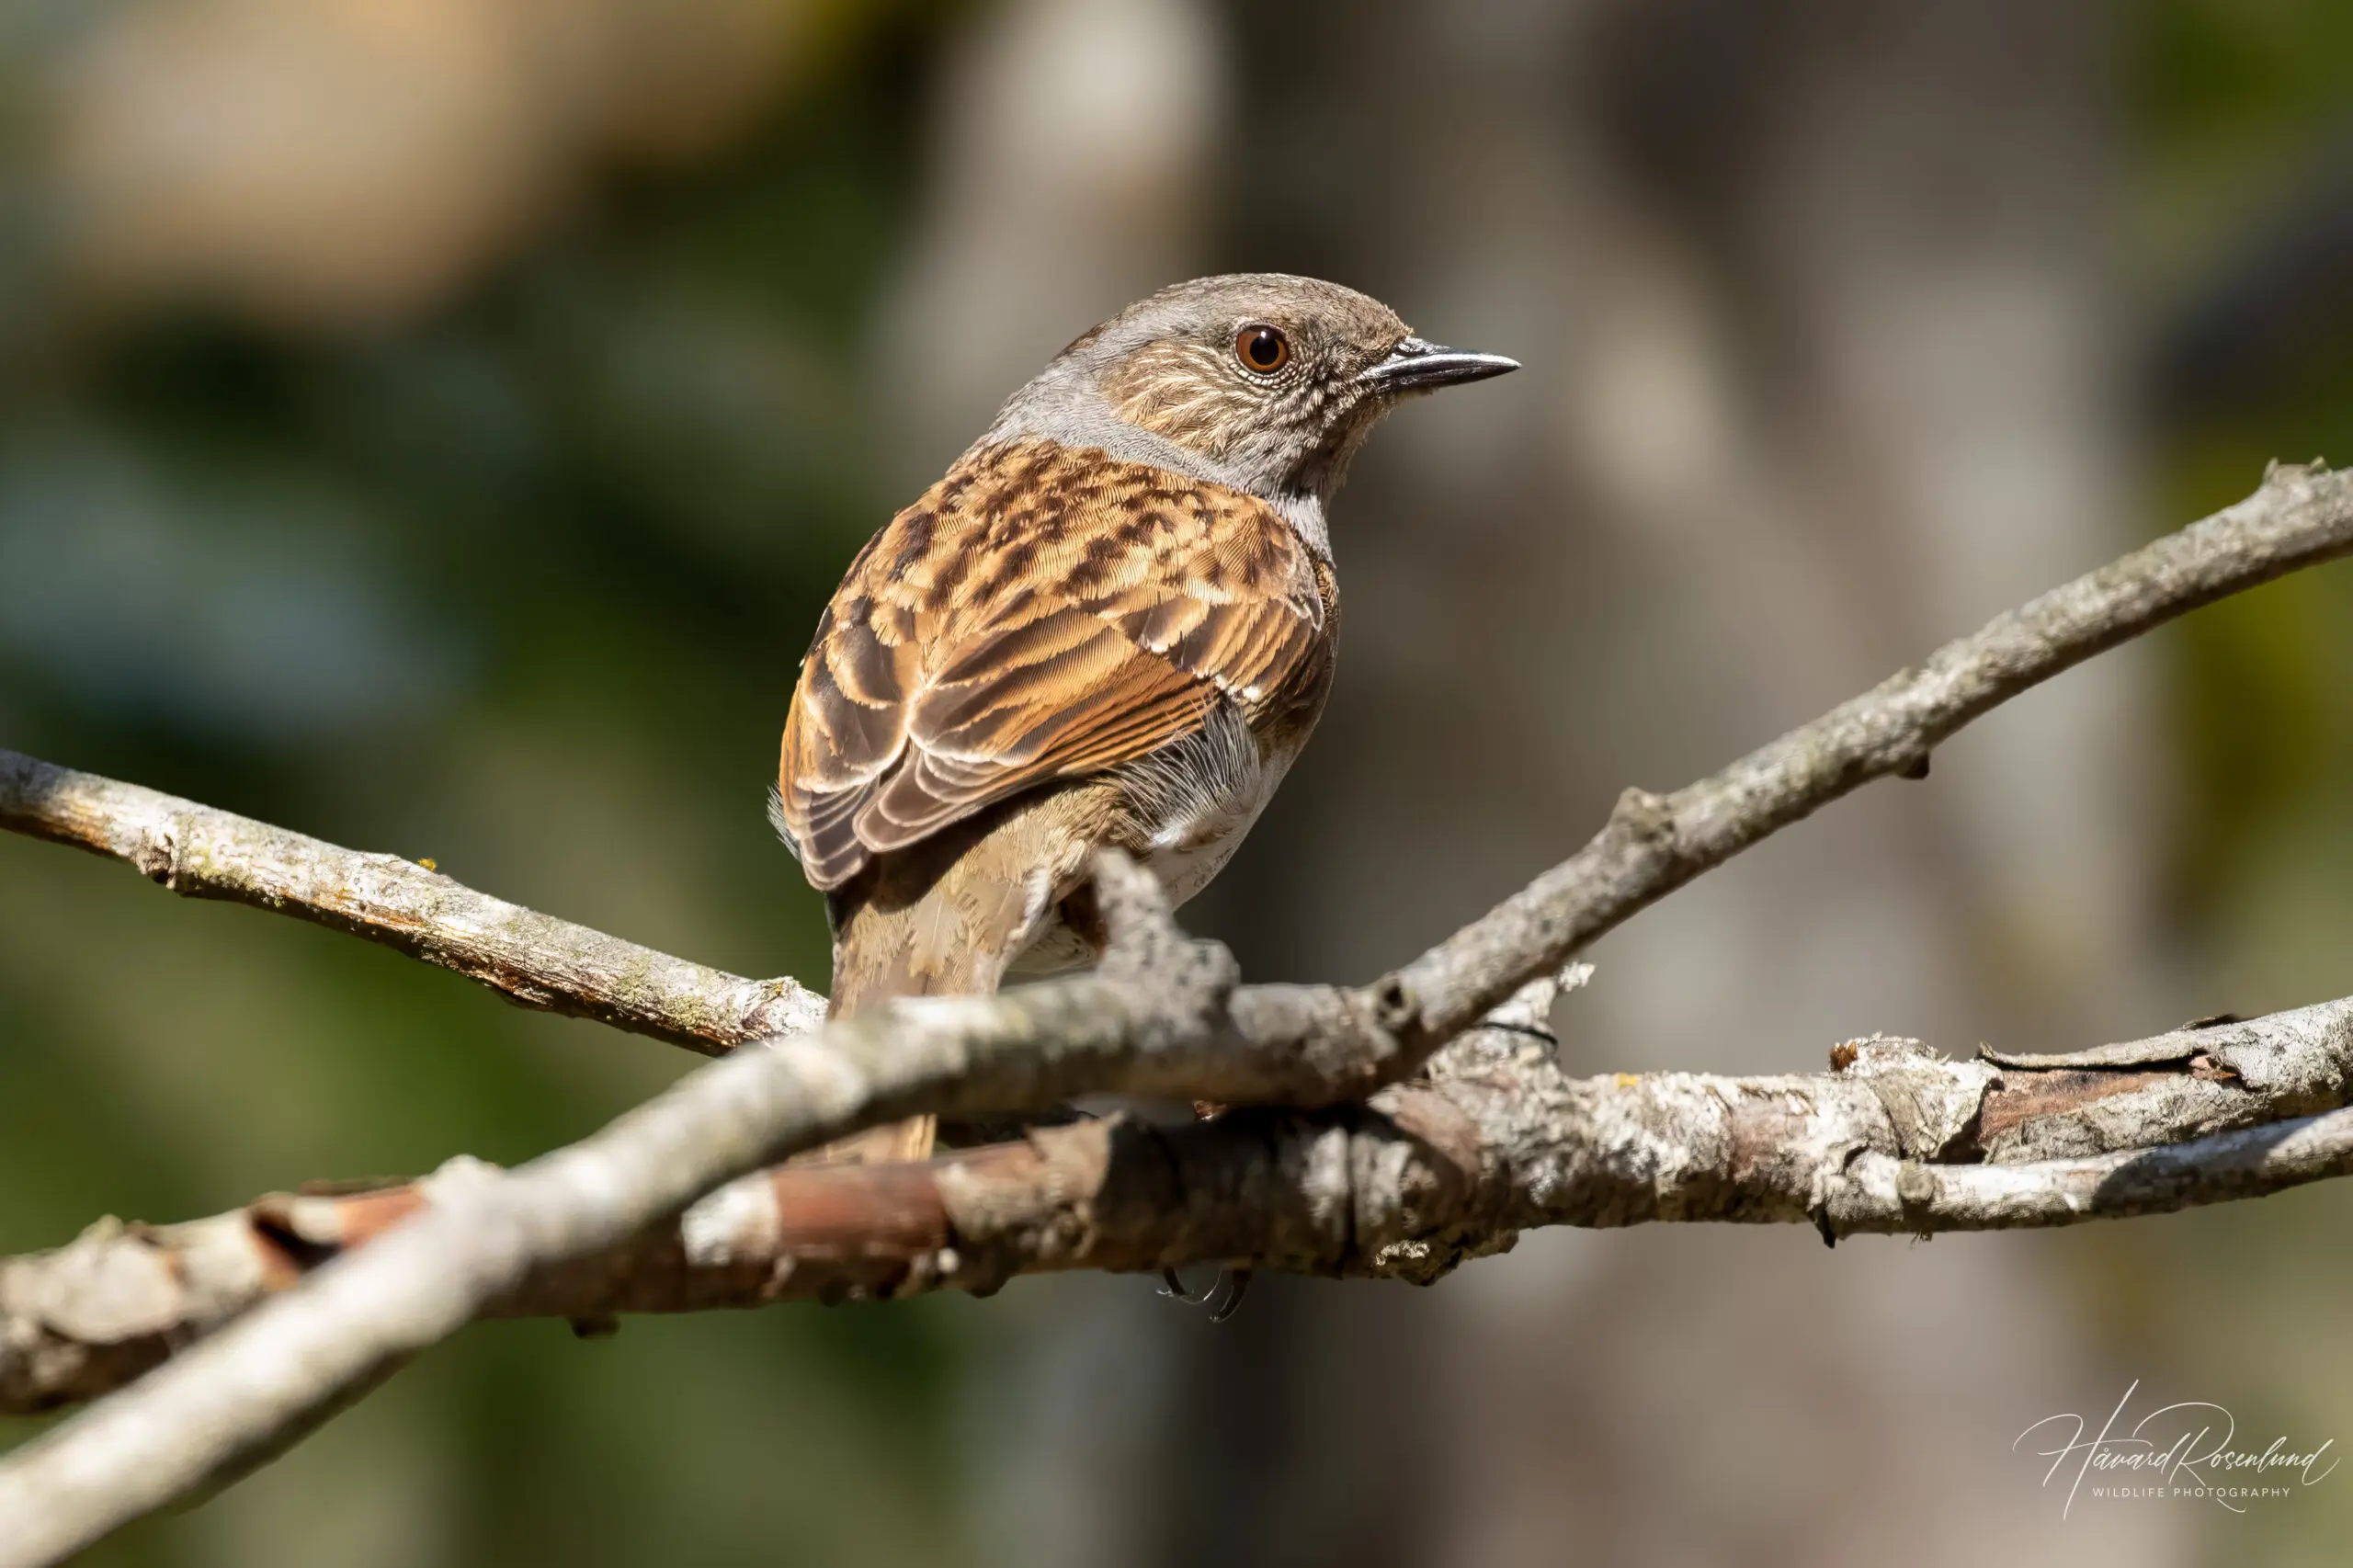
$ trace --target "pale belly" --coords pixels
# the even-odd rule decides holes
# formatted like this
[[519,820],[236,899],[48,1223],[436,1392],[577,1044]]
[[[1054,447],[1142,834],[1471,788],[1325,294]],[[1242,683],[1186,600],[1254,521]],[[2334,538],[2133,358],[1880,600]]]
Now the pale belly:
[[[1236,717],[1124,770],[1121,781],[1131,816],[1120,846],[1134,853],[1159,881],[1174,904],[1182,905],[1207,886],[1234,854],[1294,761],[1299,748],[1264,746]],[[1039,933],[1009,967],[1009,973],[1027,976],[1053,973],[1092,962],[1093,949],[1050,908],[1041,909]]]
[[1176,904],[1182,905],[1208,885],[1233,856],[1279,785],[1291,759],[1286,757],[1260,768],[1252,782],[1256,788],[1205,802],[1199,812],[1168,824],[1154,835],[1143,859]]

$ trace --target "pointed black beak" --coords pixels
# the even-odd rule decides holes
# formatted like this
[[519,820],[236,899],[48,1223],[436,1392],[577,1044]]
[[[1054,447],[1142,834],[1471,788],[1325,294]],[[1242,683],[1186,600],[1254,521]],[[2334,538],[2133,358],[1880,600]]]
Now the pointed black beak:
[[1417,392],[1471,382],[1506,374],[1521,368],[1518,361],[1502,356],[1459,350],[1432,344],[1415,336],[1408,336],[1397,345],[1387,357],[1360,372],[1359,380],[1386,393]]

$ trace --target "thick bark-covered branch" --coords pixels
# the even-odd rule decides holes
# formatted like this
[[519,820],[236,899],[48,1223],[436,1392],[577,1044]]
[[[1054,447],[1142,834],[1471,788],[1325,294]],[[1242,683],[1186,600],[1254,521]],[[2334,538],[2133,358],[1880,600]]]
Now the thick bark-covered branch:
[[[1154,1270],[1196,1262],[1427,1281],[1536,1226],[1711,1221],[1810,1222],[1828,1236],[2047,1227],[2249,1198],[2353,1170],[2353,1000],[2067,1057],[1948,1061],[1913,1042],[1873,1039],[1838,1047],[1831,1074],[1744,1078],[1677,1074],[1566,1078],[1540,1033],[1553,988],[1541,982],[1438,1055],[1427,1074],[1358,1106],[1319,1112],[1246,1110],[1211,1123],[1167,1130],[1118,1118],[1033,1131],[1027,1139],[905,1165],[771,1168],[730,1183],[685,1212],[596,1252],[533,1270],[487,1307],[492,1315],[551,1315],[602,1326],[617,1314],[904,1295],[941,1288],[987,1292],[1020,1274],[1064,1269]],[[276,1196],[210,1220],[154,1228],[105,1221],[63,1250],[0,1262],[0,1411],[22,1412],[97,1396],[471,1180],[480,1173],[463,1162],[426,1181],[363,1193]]]
[[[988,998],[930,998],[717,1062],[594,1137],[517,1170],[444,1181],[415,1216],[0,1463],[0,1566],[48,1562],[193,1489],[319,1418],[402,1359],[551,1271],[617,1247],[716,1186],[786,1152],[913,1111],[1018,1112],[1077,1092],[1112,1089],[1313,1108],[1357,1098],[1402,1079],[1473,1022],[1640,908],[1872,778],[1924,770],[1931,748],[2008,697],[2200,604],[2353,550],[2353,476],[2279,468],[2251,498],[2029,604],[1711,778],[1665,799],[1631,790],[1593,843],[1493,912],[1372,987],[1233,986],[1229,960],[1144,920],[1150,960],[1107,963],[1097,975]],[[286,836],[260,846],[272,876],[253,877],[246,837],[218,865],[179,848],[185,819],[132,826],[115,820],[164,801],[10,756],[0,771],[0,823],[119,856],[173,884],[300,912],[450,964],[533,1005],[568,1007],[674,1039],[719,1042],[699,978],[730,988],[736,1019],[788,994],[682,966],[641,984],[633,948],[463,892],[455,915],[432,903],[423,871]],[[1868,1139],[1824,1143],[1807,1079],[1790,1079],[1729,1107],[1704,1089],[1658,1104],[1675,1136],[1650,1141],[1643,1116],[1622,1128],[1569,1087],[1516,1083],[1510,1103],[1581,1124],[1583,1158],[1622,1134],[1645,1179],[1625,1192],[1628,1217],[1684,1217],[1663,1194],[1695,1202],[1723,1181],[1763,1219],[1811,1214],[1833,1235],[1992,1204],[2055,1217],[2075,1211],[2057,1197],[1984,1192]],[[1346,1243],[1338,1271],[1412,1272],[1495,1245],[1528,1217],[1519,1199],[1513,1149],[1573,1146],[1534,1126],[1489,1148],[1444,1110],[1456,1097],[1406,1085],[1359,1112],[1274,1122],[1264,1214],[1295,1196],[1308,1219]],[[2328,1163],[2327,1128],[2275,1145],[2212,1153],[2245,1186]],[[2170,1174],[2073,1171],[2061,1185],[2075,1195],[2193,1187],[2203,1153]],[[1389,1232],[1358,1198],[1391,1189],[1356,1177],[1358,1161],[1395,1164],[1401,1233],[1361,1268],[1353,1256]],[[1569,1172],[1539,1165],[1525,1198],[1557,1197]],[[1313,1267],[1324,1250],[1266,1246],[1266,1262]],[[1197,1218],[1190,1191],[1161,1184],[1156,1196]],[[1246,1235],[1198,1252],[1260,1256]],[[1669,1074],[1637,1081],[1669,1097],[1688,1080]],[[1869,1096],[1891,1128],[1903,1117],[1875,1085]],[[1088,1267],[1121,1267],[1113,1251],[1085,1250]],[[1748,1140],[1754,1111],[1782,1135]],[[229,818],[199,826],[272,834]],[[1927,1094],[1917,1074],[1888,1082]]]
[[112,1397],[10,1453],[0,1467],[0,1565],[48,1562],[273,1450],[421,1349],[449,1335],[540,1267],[612,1247],[733,1177],[785,1154],[929,1108],[968,1114],[1018,1113],[1096,1088],[1164,1095],[1230,1079],[1274,1099],[1315,1080],[1313,1069],[1241,1040],[1219,1027],[1235,976],[1230,955],[1178,933],[1154,881],[1116,856],[1103,857],[1094,880],[1111,946],[1094,973],[993,996],[911,998],[804,1035],[763,1041],[709,1064],[590,1137],[506,1174],[477,1164],[441,1184],[433,1203],[373,1245],[348,1255]]

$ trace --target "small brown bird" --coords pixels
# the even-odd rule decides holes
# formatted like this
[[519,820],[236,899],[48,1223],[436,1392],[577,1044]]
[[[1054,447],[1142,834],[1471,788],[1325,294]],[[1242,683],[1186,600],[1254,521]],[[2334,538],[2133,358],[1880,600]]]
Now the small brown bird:
[[[1089,962],[1103,947],[1087,874],[1098,848],[1120,847],[1156,873],[1175,903],[1197,893],[1228,860],[1306,741],[1330,689],[1339,607],[1325,513],[1351,459],[1379,417],[1406,395],[1510,372],[1515,360],[1429,345],[1374,299],[1315,279],[1262,273],[1206,278],[1165,289],[1076,339],[1006,403],[992,426],[921,499],[893,518],[859,553],[820,621],[785,726],[772,820],[827,902],[835,936],[832,1013],[840,1017],[897,995],[992,992],[1006,975],[1048,973]],[[835,1146],[836,1158],[923,1157],[932,1142],[928,1119]]]

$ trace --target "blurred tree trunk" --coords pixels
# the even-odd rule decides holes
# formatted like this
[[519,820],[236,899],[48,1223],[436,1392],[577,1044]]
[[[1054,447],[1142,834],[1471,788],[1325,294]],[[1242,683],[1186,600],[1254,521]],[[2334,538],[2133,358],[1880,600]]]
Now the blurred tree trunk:
[[[1751,5],[1373,0],[1340,14],[1315,0],[1256,0],[1227,11],[1223,147],[1217,263],[1315,272],[1369,289],[1439,339],[1522,357],[1523,376],[1402,414],[1365,457],[1334,528],[1348,609],[1339,694],[1307,759],[1193,923],[1232,937],[1254,977],[1366,977],[1448,931],[1582,840],[1626,783],[1671,788],[1866,686],[1943,638],[2114,551],[2130,532],[2132,452],[2102,243],[2112,176],[2109,12],[2003,0]],[[1128,1281],[1072,1281],[1033,1295],[1030,1351],[982,1422],[995,1554],[1021,1562],[1771,1562],[2178,1560],[2180,1516],[2058,1517],[2006,1443],[2030,1421],[2114,1391],[2057,1272],[2065,1236],[1822,1248],[1785,1233],[1661,1232],[1539,1237],[1430,1293],[1262,1280],[1237,1320],[1213,1331]],[[1676,900],[1601,947],[1597,984],[1563,1008],[1566,1058],[1589,1069],[1810,1070],[1836,1040],[1883,1027],[1947,1046],[2120,1037],[2176,1021],[2143,928],[2157,767],[2143,659],[2129,655],[2070,677],[1942,755],[1927,785],[1878,788]],[[997,311],[1062,323],[994,363],[956,416],[966,432],[1071,329],[1193,263],[1184,234],[1098,200],[1102,230],[1026,236],[1043,255],[1112,257],[1081,281],[1055,269],[972,282],[981,246],[945,223],[917,276],[964,279]],[[1052,95],[1050,62],[983,41],[1008,103]],[[940,211],[996,210],[986,171],[950,156]],[[1204,28],[1189,0],[1121,0],[1118,14]],[[1178,70],[1153,87],[1219,105],[1216,81]],[[1058,5],[1025,0],[986,24],[1001,34]]]

